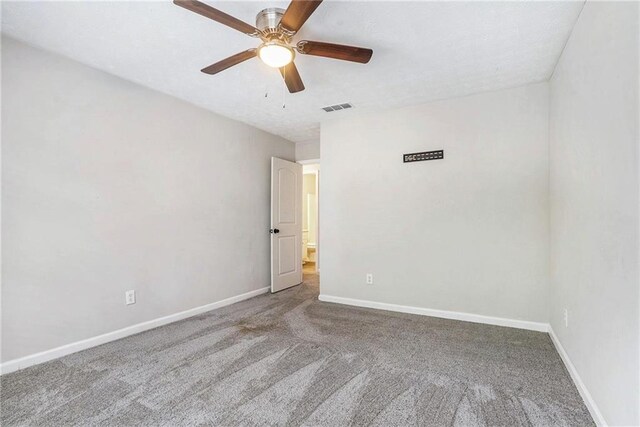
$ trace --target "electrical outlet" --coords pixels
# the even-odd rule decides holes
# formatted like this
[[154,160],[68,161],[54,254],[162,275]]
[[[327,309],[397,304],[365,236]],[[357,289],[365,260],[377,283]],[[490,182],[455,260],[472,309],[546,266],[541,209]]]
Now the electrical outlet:
[[366,276],[366,284],[372,285],[373,283],[373,274],[371,273],[367,273]]
[[135,294],[135,290],[130,290],[125,292],[125,301],[126,305],[128,305],[135,304],[136,300]]
[[569,315],[568,310],[566,307],[564,310],[564,319],[565,327],[568,327],[569,319]]

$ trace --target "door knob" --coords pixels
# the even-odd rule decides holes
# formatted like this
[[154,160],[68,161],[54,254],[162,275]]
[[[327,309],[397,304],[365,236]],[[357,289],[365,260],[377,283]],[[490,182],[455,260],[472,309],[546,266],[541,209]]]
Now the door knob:
[[278,234],[280,231],[279,229],[275,228],[276,229],[272,229],[271,228],[270,233],[274,234]]

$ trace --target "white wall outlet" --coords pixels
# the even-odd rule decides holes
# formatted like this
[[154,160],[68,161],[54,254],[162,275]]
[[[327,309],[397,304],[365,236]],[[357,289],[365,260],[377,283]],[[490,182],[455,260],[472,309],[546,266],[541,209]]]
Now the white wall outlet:
[[568,327],[569,319],[569,315],[568,310],[566,307],[564,310],[564,319],[565,327]]
[[135,294],[135,290],[130,290],[125,292],[125,301],[126,305],[135,304],[136,300]]
[[367,273],[366,276],[366,284],[372,285],[373,283],[373,274],[371,273]]

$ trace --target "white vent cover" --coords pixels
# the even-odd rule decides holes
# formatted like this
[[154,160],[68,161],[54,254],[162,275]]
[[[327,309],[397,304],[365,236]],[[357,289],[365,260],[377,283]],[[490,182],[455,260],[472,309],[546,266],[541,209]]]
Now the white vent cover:
[[353,108],[353,105],[349,103],[344,103],[342,104],[338,104],[330,106],[324,107],[322,109],[327,112],[331,112],[336,111]]

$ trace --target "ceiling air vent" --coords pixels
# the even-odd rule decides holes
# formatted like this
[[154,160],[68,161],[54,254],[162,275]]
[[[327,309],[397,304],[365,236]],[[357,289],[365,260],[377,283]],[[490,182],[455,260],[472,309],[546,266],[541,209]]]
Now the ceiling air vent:
[[349,103],[342,103],[344,104],[339,104],[325,107],[321,108],[326,112],[331,112],[336,111],[353,108],[353,105]]

